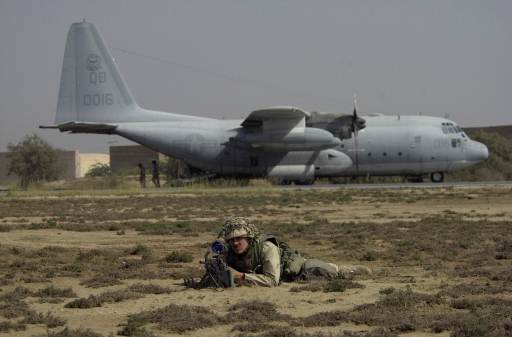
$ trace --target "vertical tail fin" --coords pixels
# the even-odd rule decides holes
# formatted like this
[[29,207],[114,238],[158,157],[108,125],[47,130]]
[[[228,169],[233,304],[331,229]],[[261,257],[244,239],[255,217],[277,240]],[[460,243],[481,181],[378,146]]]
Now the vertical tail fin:
[[68,33],[63,64],[55,123],[59,124],[70,121],[105,122],[121,119],[123,115],[129,114],[139,109],[116,64],[103,39],[96,28],[92,23],[84,22],[73,23]]

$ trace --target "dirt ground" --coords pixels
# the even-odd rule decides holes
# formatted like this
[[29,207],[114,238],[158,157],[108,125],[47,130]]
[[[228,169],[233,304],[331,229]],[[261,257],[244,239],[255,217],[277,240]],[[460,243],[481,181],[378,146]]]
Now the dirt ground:
[[[383,327],[382,337],[388,333],[414,337],[427,336],[449,336],[466,328],[464,319],[458,317],[441,329],[419,321],[427,315],[446,312],[471,315],[466,306],[460,313],[452,303],[460,299],[454,295],[439,295],[442,290],[462,284],[493,289],[474,294],[469,291],[461,296],[468,299],[511,298],[512,266],[512,190],[504,188],[472,189],[432,189],[293,191],[270,188],[260,190],[210,191],[206,193],[193,191],[109,197],[91,195],[78,198],[57,195],[38,198],[0,197],[0,248],[3,258],[0,264],[0,297],[23,287],[33,292],[19,299],[31,310],[61,318],[66,323],[49,329],[45,323],[25,323],[24,330],[0,327],[0,336],[51,336],[66,327],[73,329],[89,329],[103,336],[116,335],[125,327],[131,315],[166,307],[170,304],[204,307],[228,320],[197,330],[193,326],[179,332],[154,322],[145,324],[143,332],[123,332],[130,336],[235,336],[319,336],[330,333],[350,336],[350,331],[362,334]],[[363,287],[339,291],[294,291],[294,287],[303,287],[308,284],[284,283],[275,288],[241,287],[223,290],[186,288],[181,277],[189,272],[195,277],[201,274],[201,260],[208,243],[214,240],[224,217],[232,214],[243,214],[268,231],[278,234],[302,253],[342,265],[365,265],[373,270],[372,276],[355,276],[354,281]],[[439,296],[443,302],[437,305],[421,301],[409,308],[396,310],[414,315],[413,326],[377,324],[369,318],[364,321],[353,319],[334,321],[317,325],[306,323],[306,318],[331,312],[351,312],[366,304],[376,304],[386,296],[386,289]],[[243,301],[256,301],[274,303],[278,312],[292,317],[272,322],[274,328],[251,331],[237,330],[231,321],[232,306]],[[134,298],[90,308],[69,308],[64,305],[74,300],[117,290],[127,291],[130,286],[143,283],[168,288],[169,292],[158,294],[146,293]],[[115,273],[119,283],[91,287],[87,280],[104,274],[106,269],[144,259],[146,255],[136,252],[137,247],[151,256],[144,265],[135,267],[132,274]],[[71,288],[75,296],[53,300],[34,294],[50,285],[60,289]],[[0,304],[0,322],[21,322],[25,314],[9,314],[12,303],[5,299]],[[191,254],[192,262],[170,263],[164,261],[171,251]],[[508,329],[505,321],[483,323],[482,329]],[[88,261],[81,257],[88,252],[97,253]],[[289,334],[274,329],[281,326],[286,327]]]

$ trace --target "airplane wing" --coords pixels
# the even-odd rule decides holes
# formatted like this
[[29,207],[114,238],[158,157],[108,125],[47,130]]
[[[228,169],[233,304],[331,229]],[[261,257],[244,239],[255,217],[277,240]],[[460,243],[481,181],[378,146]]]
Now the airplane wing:
[[281,131],[286,133],[296,128],[305,128],[305,119],[310,116],[309,112],[303,110],[295,107],[272,107],[253,111],[241,124],[244,128],[256,128],[262,131]]
[[57,125],[49,126],[40,126],[41,129],[58,129],[62,132],[79,133],[84,133],[107,134],[112,134],[115,129],[116,129],[117,125],[113,124],[101,123],[75,122],[68,122]]

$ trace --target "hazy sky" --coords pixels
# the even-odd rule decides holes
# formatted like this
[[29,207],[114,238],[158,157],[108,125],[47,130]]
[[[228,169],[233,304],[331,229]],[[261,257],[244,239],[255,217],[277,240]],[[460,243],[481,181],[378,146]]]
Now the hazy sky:
[[65,41],[70,24],[85,19],[96,24],[109,46],[139,105],[150,109],[222,118],[243,118],[252,110],[274,105],[293,105],[312,111],[351,112],[353,92],[357,93],[360,111],[367,112],[434,115],[443,117],[447,114],[463,126],[512,125],[512,0],[362,1],[281,1],[277,0],[213,1],[74,1],[66,0],[46,1],[0,0],[0,151],[4,151],[8,142],[17,142],[26,134],[36,132],[55,146],[85,152],[107,152],[108,143],[124,144],[118,136],[66,135],[54,130],[37,130],[40,124],[53,124]]

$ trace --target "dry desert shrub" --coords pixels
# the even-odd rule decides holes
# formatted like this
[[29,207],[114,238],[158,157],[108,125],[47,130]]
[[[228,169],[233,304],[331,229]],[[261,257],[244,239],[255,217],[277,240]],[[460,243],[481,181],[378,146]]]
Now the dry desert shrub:
[[86,298],[80,298],[75,300],[68,303],[63,307],[67,308],[75,308],[86,309],[94,307],[101,307],[105,303],[115,303],[132,299],[136,299],[141,297],[141,295],[127,290],[118,290],[112,291],[105,292],[96,296],[92,295]]
[[327,281],[314,281],[305,285],[299,286],[295,286],[290,288],[290,292],[302,292],[304,291],[317,292],[321,291],[326,292],[343,292],[348,289],[360,288],[364,288],[364,285],[356,282],[352,280],[341,277],[337,277]]
[[171,251],[165,258],[164,260],[169,263],[188,263],[193,261],[193,257],[190,253],[184,252],[175,251]]
[[54,328],[60,326],[66,325],[66,320],[56,316],[49,312],[45,314],[41,313],[38,313],[34,311],[30,311],[29,315],[26,315],[24,319],[19,322],[25,324],[45,324],[49,328]]
[[3,321],[1,322],[0,323],[0,333],[6,333],[12,330],[13,331],[21,331],[26,330],[26,325],[21,323],[15,322],[14,323],[9,321]]
[[76,293],[71,289],[73,288],[58,288],[52,285],[49,286],[44,288],[37,291],[34,295],[45,298],[60,298],[58,297],[66,298],[70,298],[77,297]]
[[126,324],[119,334],[125,336],[137,336],[144,327],[144,325],[151,324],[157,325],[160,329],[172,332],[181,333],[209,327],[225,323],[225,320],[207,308],[196,306],[171,304],[162,308],[150,311],[144,311],[136,314],[130,315]]
[[163,287],[159,285],[153,284],[147,284],[137,283],[130,286],[129,290],[136,293],[147,294],[165,294],[170,293],[176,291],[168,287]]
[[278,311],[277,307],[274,303],[257,300],[250,301],[242,301],[230,307],[228,315],[226,318],[233,321],[245,321],[253,323],[262,323],[274,321],[287,321],[292,319],[290,315],[283,314]]
[[26,288],[18,287],[12,291],[8,293],[2,294],[0,297],[0,315],[8,319],[18,318],[18,317],[26,315],[30,312],[29,306],[22,300],[31,295],[31,291]]
[[45,334],[33,336],[34,337],[104,337],[104,336],[98,333],[97,333],[90,329],[85,329],[81,328],[77,329],[73,329],[68,327],[66,327],[62,330],[58,331],[53,331],[47,330],[47,333]]

